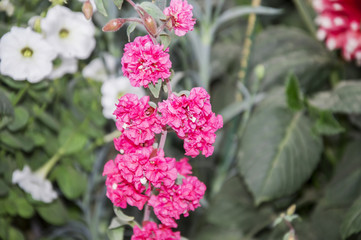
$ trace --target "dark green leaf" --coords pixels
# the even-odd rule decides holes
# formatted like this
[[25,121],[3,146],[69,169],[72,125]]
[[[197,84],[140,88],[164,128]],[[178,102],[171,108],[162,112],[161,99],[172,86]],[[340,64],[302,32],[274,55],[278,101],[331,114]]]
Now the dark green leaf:
[[5,94],[5,93],[1,88],[0,91],[0,127],[1,125],[3,126],[9,123],[11,118],[13,117],[14,113],[13,107],[10,101]]
[[9,238],[7,239],[12,240],[25,240],[25,239],[22,233],[17,229],[13,227],[10,227],[8,234],[9,234]]
[[40,216],[47,222],[54,225],[61,225],[65,224],[68,219],[68,215],[67,210],[61,201],[58,199],[49,204],[44,204],[36,207],[36,209]]
[[130,35],[135,29],[137,25],[137,23],[135,22],[133,22],[129,24],[127,28],[127,34],[129,43],[130,41]]
[[34,213],[34,209],[33,209],[32,205],[29,204],[25,198],[20,198],[16,199],[16,204],[18,211],[19,215],[24,218],[28,218],[32,217]]
[[303,103],[301,95],[300,87],[299,86],[299,82],[297,78],[297,77],[292,74],[288,77],[286,84],[286,98],[288,106],[291,110],[293,110],[297,111],[302,109],[303,107]]
[[68,128],[64,128],[60,130],[59,138],[59,142],[61,146],[62,152],[64,154],[72,154],[82,150],[85,145],[87,141],[87,139],[85,136],[73,129]]
[[352,235],[356,233],[361,232],[361,198],[357,199],[347,212],[343,222],[341,226],[341,231],[342,239],[345,239]]
[[[284,106],[284,103],[279,105],[272,103],[272,94],[257,109],[249,121],[242,139],[242,145],[239,153],[239,163],[240,171],[244,177],[247,184],[254,196],[257,204],[292,194],[299,189],[302,185],[311,175],[313,171],[318,164],[322,148],[322,140],[312,132],[312,126],[310,120],[301,112],[293,113]],[[280,94],[276,92],[276,97]]]
[[108,16],[107,12],[104,6],[103,0],[95,0],[95,2],[97,9],[100,13],[106,17]]
[[140,4],[140,5],[146,12],[154,18],[157,19],[166,19],[166,17],[161,9],[156,5],[151,2],[147,1],[145,1]]
[[27,152],[31,151],[32,150],[34,146],[34,142],[28,137],[23,135],[17,134],[12,134],[9,132],[4,130],[0,132],[0,142],[1,142],[9,146],[10,147],[17,149],[21,149]]
[[120,8],[121,10],[124,0],[113,0],[114,3],[120,11]]
[[162,87],[162,83],[163,83],[161,79],[159,79],[157,83],[154,86],[153,83],[151,83],[148,85],[149,89],[154,97],[157,98],[159,98],[160,91]]
[[9,130],[14,131],[16,131],[24,127],[27,123],[29,119],[29,114],[27,110],[23,107],[16,107],[15,110],[15,115],[14,119],[8,126]]
[[8,194],[9,188],[8,186],[3,179],[0,179],[0,196],[4,196]]
[[10,87],[14,89],[21,89],[25,87],[28,83],[25,81],[16,81],[8,77],[0,75],[0,78],[2,82],[3,82]]
[[356,113],[361,113],[361,82],[355,81],[344,81],[337,85],[337,86],[333,91],[329,92],[324,92],[317,94],[314,98],[310,100],[310,104],[320,109],[324,110],[328,110],[332,112],[349,114]]
[[86,176],[82,173],[78,171],[77,171],[72,167],[68,165],[62,165],[57,167],[54,173],[56,178],[56,180],[60,188],[64,194],[68,199],[75,199],[79,197],[85,192],[87,185],[87,181]]
[[39,120],[44,124],[50,128],[55,131],[57,131],[60,129],[60,125],[58,121],[55,117],[39,108],[38,106],[34,106],[33,109],[34,113]]
[[316,123],[315,126],[316,131],[320,134],[329,135],[333,135],[338,134],[344,131],[345,130],[335,118],[332,113],[331,113],[327,111],[324,111],[320,112],[320,113]]

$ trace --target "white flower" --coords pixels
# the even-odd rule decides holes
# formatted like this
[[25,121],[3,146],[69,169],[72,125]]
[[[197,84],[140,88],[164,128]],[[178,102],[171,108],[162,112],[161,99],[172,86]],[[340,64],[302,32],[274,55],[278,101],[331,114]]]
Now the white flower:
[[120,97],[127,93],[132,93],[138,95],[138,97],[141,97],[145,95],[144,89],[131,86],[130,82],[128,78],[122,76],[122,77],[115,78],[111,78],[111,79],[104,82],[101,88],[102,97],[101,98],[101,103],[103,107],[103,114],[106,118],[115,120],[115,116],[113,114],[114,110],[115,112],[116,107],[115,105]]
[[12,16],[14,12],[14,5],[8,0],[3,0],[1,1],[0,2],[0,11],[5,11],[8,16]]
[[88,78],[93,79],[97,81],[101,81],[103,82],[109,78],[109,76],[112,76],[116,74],[116,59],[111,55],[107,53],[105,54],[104,55],[104,60],[101,58],[96,58],[94,59],[83,69],[82,74],[85,78]]
[[57,198],[57,193],[53,190],[52,185],[49,180],[43,178],[43,177],[36,174],[32,172],[29,166],[25,166],[22,171],[18,170],[14,170],[12,177],[12,183],[14,184],[18,184],[24,191],[29,193],[31,194],[33,199],[47,203],[49,203],[53,201],[53,200]]
[[85,59],[89,57],[96,44],[94,36],[95,28],[92,22],[85,19],[83,13],[77,12],[72,12],[69,8],[58,5],[49,10],[45,18],[41,22],[41,27],[46,36],[46,38],[60,55],[67,58],[74,58]]
[[10,32],[6,33],[0,40],[0,57],[1,61],[0,70],[3,75],[7,75],[11,77],[15,80],[23,80],[27,79],[28,81],[33,83],[38,82],[47,76],[52,71],[52,60],[56,57],[56,53],[53,49],[43,38],[40,34],[34,32],[29,28],[12,27]]
[[59,60],[61,62],[57,65],[58,64],[54,64],[53,71],[49,74],[48,78],[53,79],[59,78],[63,76],[68,73],[74,73],[77,71],[78,67],[78,63],[77,59],[73,58],[67,58],[61,57],[55,60],[55,61]]
[[[90,0],[90,2],[93,8],[93,12],[96,12],[96,8],[97,10],[96,5],[94,0]],[[79,0],[80,2],[84,2],[88,0]]]

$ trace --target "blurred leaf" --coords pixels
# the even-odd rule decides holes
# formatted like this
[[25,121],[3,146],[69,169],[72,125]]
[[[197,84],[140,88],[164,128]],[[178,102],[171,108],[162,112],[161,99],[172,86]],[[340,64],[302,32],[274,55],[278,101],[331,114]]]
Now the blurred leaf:
[[267,7],[259,6],[261,7],[249,7],[240,6],[236,7],[233,7],[223,12],[216,20],[211,31],[214,33],[217,29],[227,22],[246,15],[253,13],[258,14],[269,15],[273,15],[280,14],[282,11],[278,9]]
[[153,83],[151,83],[148,85],[149,89],[154,97],[157,98],[159,98],[160,91],[163,83],[162,80],[163,79],[159,79],[157,83],[154,86]]
[[20,230],[17,229],[13,227],[10,227],[9,230],[8,235],[9,233],[8,237],[10,237],[7,239],[12,240],[25,240],[24,236],[23,235]]
[[257,205],[263,202],[289,195],[297,191],[310,176],[317,165],[319,161],[322,148],[322,140],[312,132],[312,126],[310,120],[301,112],[293,113],[284,106],[284,103],[279,105],[272,102],[272,96],[267,98],[262,102],[266,103],[258,107],[250,119],[243,136],[241,148],[239,154],[239,168],[249,188],[253,194]]
[[0,196],[4,196],[8,194],[9,188],[3,179],[0,179]]
[[297,77],[292,74],[288,77],[286,84],[286,98],[288,106],[291,110],[293,110],[297,111],[302,109],[303,107],[303,103],[301,95],[300,87],[299,86],[299,82],[297,78]]
[[337,206],[338,207],[346,207],[350,206],[355,199],[359,196],[361,196],[361,163],[360,158],[361,140],[358,140],[351,143],[346,147],[345,152],[335,171],[334,175],[332,179],[328,185],[325,190],[324,205],[329,208]]
[[121,10],[124,0],[113,0],[114,3],[120,11],[120,8]]
[[146,12],[154,18],[157,19],[166,19],[166,17],[161,9],[155,4],[152,4],[154,3],[147,1],[145,1],[140,4],[140,5]]
[[39,120],[44,124],[50,128],[55,131],[59,131],[60,127],[60,125],[57,119],[52,115],[39,108],[36,104],[33,108],[34,113]]
[[123,211],[119,208],[114,206],[114,212],[119,220],[126,222],[129,222],[134,220],[134,217],[130,216],[127,215],[123,213]]
[[233,229],[221,227],[216,225],[206,225],[208,226],[201,228],[198,232],[197,230],[196,237],[193,239],[202,240],[217,240],[221,239],[226,240],[238,240],[243,239],[243,234],[241,230],[242,229],[236,228],[231,228]]
[[25,81],[16,81],[10,78],[11,77],[5,77],[7,76],[0,75],[0,78],[2,82],[3,82],[11,88],[16,89],[21,89],[25,87],[28,83]]
[[110,240],[123,240],[124,238],[124,227],[118,227],[120,228],[112,229],[108,230],[107,234]]
[[62,152],[64,154],[72,154],[82,150],[87,142],[87,138],[83,135],[79,133],[74,129],[67,128],[63,128],[60,132],[59,137],[59,142],[61,146]]
[[129,24],[127,28],[127,34],[129,43],[131,41],[130,39],[130,35],[135,29],[137,25],[137,23],[135,22],[133,22]]
[[352,235],[361,231],[361,197],[359,197],[350,208],[347,212],[343,222],[341,226],[341,231],[342,239],[345,239]]
[[33,216],[34,212],[34,208],[29,204],[25,198],[17,198],[16,200],[16,204],[18,211],[19,215],[24,218],[29,218]]
[[13,134],[5,130],[4,130],[0,132],[0,142],[1,142],[9,146],[10,147],[17,149],[20,149],[25,151],[28,152],[32,150],[34,146],[34,142],[30,138],[23,135],[17,134]]
[[8,125],[8,129],[11,131],[16,131],[24,127],[27,123],[29,119],[29,114],[27,110],[23,107],[16,107],[15,110],[15,116],[13,121]]
[[13,107],[10,101],[5,94],[5,93],[1,88],[0,91],[0,128],[10,122],[10,118],[13,117],[14,113]]
[[85,175],[81,172],[77,171],[72,167],[68,165],[62,165],[55,168],[55,175],[57,183],[58,183],[60,188],[64,194],[68,199],[75,199],[79,197],[85,192],[87,185],[87,179]]
[[265,69],[265,76],[262,82],[261,91],[265,91],[278,85],[283,85],[288,73],[291,72],[299,79],[300,87],[304,93],[308,93],[320,89],[326,81],[331,69],[335,65],[332,58],[322,45],[322,44],[299,29],[286,27],[272,27],[260,33],[255,40],[249,66],[250,73],[248,85],[251,86],[258,81],[257,75],[255,71],[256,67],[260,64],[264,65]]
[[345,130],[335,118],[332,113],[331,113],[327,111],[321,111],[319,114],[319,119],[318,117],[317,121],[314,126],[316,130],[319,134],[328,135],[335,135],[345,131]]
[[268,225],[271,222],[272,210],[267,207],[255,208],[252,197],[247,190],[241,179],[237,177],[234,177],[225,182],[220,191],[212,200],[207,215],[208,222],[214,225],[219,226],[225,229],[234,229],[239,228],[243,233],[247,233],[254,229],[256,229],[260,226]]
[[108,16],[107,12],[104,6],[103,0],[94,0],[96,5],[97,10],[103,15],[106,17]]
[[165,10],[167,2],[166,0],[155,0],[155,4],[163,11],[164,8]]
[[161,43],[164,47],[164,50],[170,45],[171,41],[171,37],[167,34],[160,34],[160,37],[159,35]]
[[324,110],[328,110],[332,112],[351,114],[354,113],[361,113],[361,82],[357,81],[343,81],[337,85],[335,89],[330,92],[322,92],[318,94],[308,102],[314,106],[320,109]]
[[68,215],[67,210],[63,204],[59,199],[58,199],[48,204],[43,204],[39,206],[35,207],[40,216],[47,222],[54,225],[61,225],[65,224],[68,219]]

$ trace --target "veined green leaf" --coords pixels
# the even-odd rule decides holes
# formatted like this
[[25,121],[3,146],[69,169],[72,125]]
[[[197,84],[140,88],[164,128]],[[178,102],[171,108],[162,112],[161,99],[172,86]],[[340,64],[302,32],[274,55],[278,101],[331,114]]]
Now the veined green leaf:
[[103,0],[95,0],[95,2],[97,9],[100,13],[106,17],[108,16],[107,12],[104,6]]
[[341,231],[342,239],[346,239],[350,236],[356,233],[361,232],[361,198],[360,196],[354,203],[347,212],[343,222],[341,226]]
[[140,4],[140,5],[146,12],[154,18],[157,19],[165,19],[166,17],[163,12],[157,5],[152,3],[153,2],[145,1]]
[[124,0],[113,0],[114,3],[120,11],[120,8],[121,10]]

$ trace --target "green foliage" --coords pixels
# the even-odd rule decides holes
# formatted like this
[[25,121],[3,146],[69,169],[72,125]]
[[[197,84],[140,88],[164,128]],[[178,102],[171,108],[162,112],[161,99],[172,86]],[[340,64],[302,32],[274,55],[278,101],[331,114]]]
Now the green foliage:
[[108,16],[108,14],[106,10],[104,5],[103,0],[95,0],[95,2],[97,9],[102,15],[107,16]]
[[87,181],[86,176],[69,165],[62,165],[58,167],[57,167],[54,173],[57,182],[60,188],[64,194],[68,199],[75,199],[79,197],[84,193],[86,189],[86,185]]
[[36,207],[36,210],[41,217],[47,222],[54,225],[61,225],[65,224],[68,219],[69,215],[68,217],[67,211],[64,205],[61,201],[62,200],[56,200],[49,204],[43,204]]
[[143,1],[140,5],[146,12],[154,18],[157,19],[166,19],[166,17],[163,12],[157,5],[152,3],[152,2],[147,1]]
[[124,0],[113,0],[114,4],[116,5],[119,10],[121,10]]
[[346,239],[353,234],[360,232],[361,232],[361,197],[355,201],[348,211],[345,216],[345,218],[341,226],[341,229],[342,239]]
[[157,83],[155,85],[151,83],[148,86],[149,89],[152,94],[155,98],[159,98],[160,91],[162,88],[163,83],[162,79],[159,79]]
[[[287,109],[282,101],[277,102],[270,97],[264,100],[265,104],[259,106],[251,118],[242,139],[242,145],[239,154],[239,165],[240,171],[244,177],[247,184],[254,196],[257,204],[289,195],[297,191],[310,176],[319,162],[322,149],[322,142],[321,138],[313,133],[312,128],[312,123],[303,112],[298,112],[294,113]],[[280,95],[279,91],[276,91],[271,94]]]
[[288,107],[292,110],[293,110],[297,111],[302,109],[303,107],[303,103],[300,89],[299,82],[296,76],[292,75],[290,75],[287,79],[286,86],[286,90],[285,88],[286,94],[286,98]]

